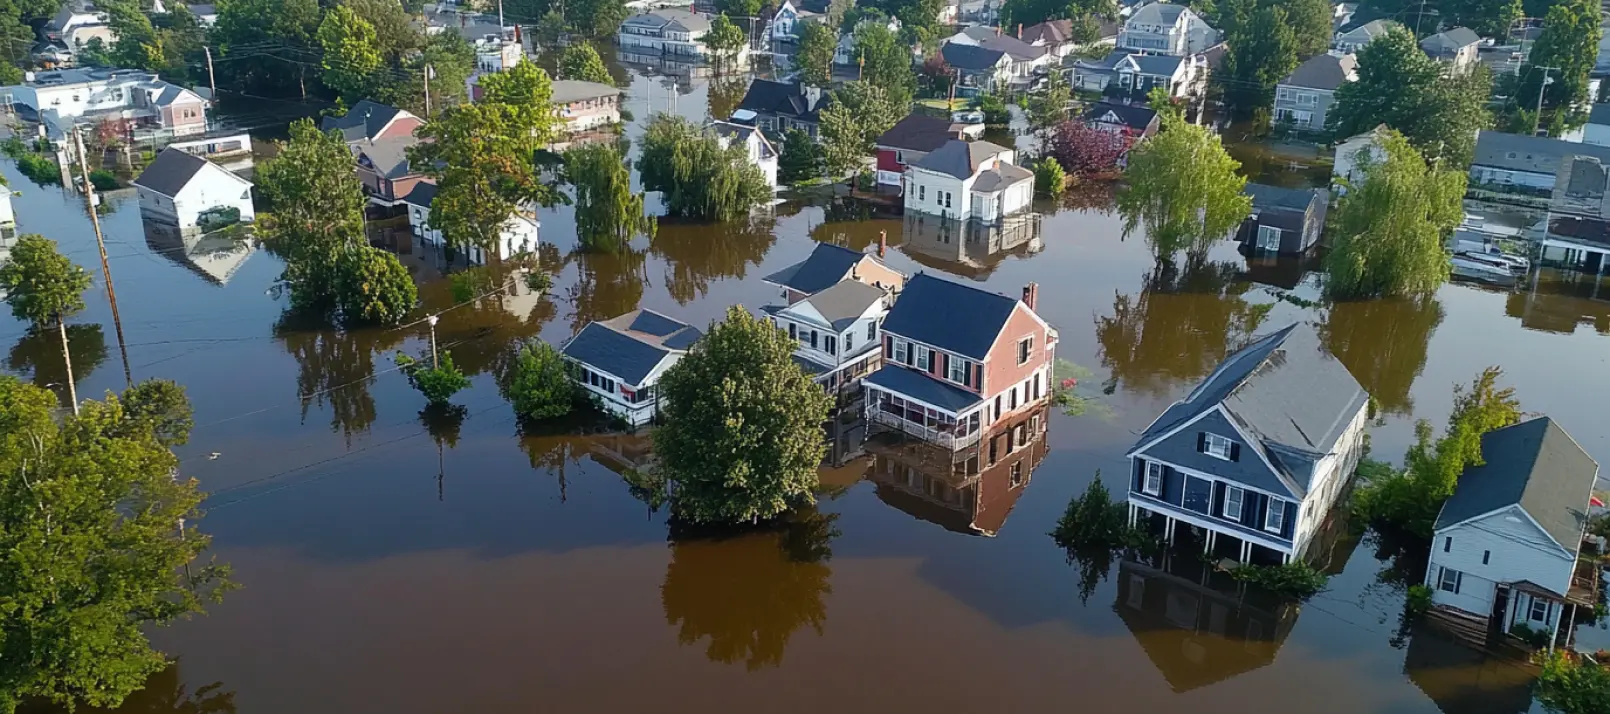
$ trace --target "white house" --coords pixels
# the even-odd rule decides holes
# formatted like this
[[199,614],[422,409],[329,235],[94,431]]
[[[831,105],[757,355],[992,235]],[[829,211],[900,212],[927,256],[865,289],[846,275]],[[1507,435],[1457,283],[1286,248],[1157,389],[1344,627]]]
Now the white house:
[[[834,61],[837,65],[846,66],[855,64],[856,56],[854,51],[855,33],[853,29],[846,28],[841,34],[835,50]],[[892,33],[898,34],[902,26],[898,18],[890,17],[883,22],[883,26]],[[857,28],[876,23],[876,20],[863,20],[855,27]]]
[[1333,39],[1333,48],[1343,53],[1350,54],[1355,54],[1371,41],[1386,34],[1395,28],[1402,28],[1401,24],[1391,20],[1377,19],[1356,27],[1337,33]]
[[1420,42],[1421,48],[1433,59],[1446,65],[1451,73],[1458,74],[1468,72],[1479,62],[1479,47],[1482,39],[1472,30],[1464,27],[1454,27],[1426,38]]
[[[423,245],[440,248],[446,245],[442,231],[430,224],[432,204],[438,189],[436,184],[427,180],[419,180],[401,201],[407,208],[410,226],[414,235]],[[522,212],[515,212],[508,220],[504,227],[499,246],[500,256],[507,257],[535,252],[539,243],[540,223],[536,217]],[[478,247],[459,248],[465,255],[467,262],[478,265],[487,263],[488,255]]]
[[798,39],[802,23],[811,22],[826,23],[826,3],[789,0],[784,0],[775,13],[770,24],[770,36],[772,40],[780,42],[791,42]]
[[819,384],[831,392],[859,388],[859,379],[878,368],[882,355],[879,326],[893,302],[892,290],[873,286],[858,280],[847,278],[800,301],[785,305],[763,307],[773,325],[786,332],[798,343],[794,352],[795,361]]
[[775,191],[778,185],[778,172],[779,152],[765,137],[757,127],[725,121],[711,121],[710,126],[724,147],[729,147],[735,143],[742,146],[750,163],[760,169],[770,187]]
[[1220,33],[1194,12],[1185,6],[1162,2],[1155,2],[1138,8],[1126,20],[1116,42],[1116,47],[1125,50],[1177,56],[1199,54],[1219,43]]
[[1205,76],[1206,63],[1202,55],[1184,56],[1136,53],[1124,50],[1117,50],[1098,60],[1076,60],[1072,66],[1070,84],[1077,89],[1100,92],[1116,87],[1134,96],[1144,97],[1153,87],[1162,87],[1175,97],[1183,97],[1191,93]]
[[160,79],[155,73],[128,69],[85,68],[25,73],[23,84],[0,88],[0,92],[9,94],[11,102],[26,108],[57,131],[76,122],[99,122],[110,120],[124,123],[131,129],[152,129],[178,136],[189,136],[204,133],[207,127],[208,102],[194,92]]
[[1499,616],[1501,630],[1508,632],[1520,624],[1558,638],[1561,623],[1571,617],[1567,606],[1592,608],[1597,566],[1577,567],[1599,465],[1556,422],[1544,416],[1484,434],[1480,445],[1484,465],[1468,467],[1439,514],[1424,583],[1433,590],[1433,603],[1486,619]]
[[905,211],[938,215],[959,220],[995,221],[1029,209],[1033,198],[1034,176],[1032,171],[1014,164],[1015,151],[986,141],[965,141],[957,139],[951,141],[907,167],[903,199]]
[[1308,326],[1299,322],[1261,338],[1225,359],[1201,384],[1155,419],[1127,455],[1132,460],[1128,501],[1132,521],[1143,521],[1152,529],[1161,519],[1165,539],[1172,543],[1186,537],[1200,538],[1199,548],[1215,557],[1229,557],[1244,563],[1284,563],[1303,557],[1364,453],[1364,432],[1369,416],[1369,396]]
[[[618,30],[618,44],[623,52],[635,55],[657,55],[686,61],[707,58],[710,53],[703,40],[710,28],[710,21],[703,16],[685,10],[661,9],[628,17]],[[749,47],[746,43],[734,60],[741,66],[747,63]]]
[[473,44],[476,55],[476,67],[481,72],[500,72],[508,70],[526,59],[520,43],[509,37],[492,34],[475,39]]
[[177,149],[165,148],[133,183],[138,192],[142,215],[149,219],[176,226],[184,233],[201,232],[235,222],[252,222],[255,217],[252,201],[253,183],[203,158]]
[[639,309],[603,322],[591,322],[563,345],[560,351],[563,358],[575,367],[574,378],[589,394],[597,397],[605,410],[621,418],[634,427],[650,423],[660,410],[656,384],[661,375],[679,360],[703,335],[699,330],[687,324],[650,310]]
[[1364,166],[1370,163],[1382,161],[1386,158],[1382,143],[1388,128],[1383,124],[1367,132],[1356,135],[1338,144],[1335,148],[1332,179],[1332,187],[1340,194],[1345,194],[1346,190],[1344,183],[1354,185],[1364,180]]
[[7,186],[0,185],[0,230],[14,228],[15,224],[15,217],[12,202],[12,197],[15,192]]

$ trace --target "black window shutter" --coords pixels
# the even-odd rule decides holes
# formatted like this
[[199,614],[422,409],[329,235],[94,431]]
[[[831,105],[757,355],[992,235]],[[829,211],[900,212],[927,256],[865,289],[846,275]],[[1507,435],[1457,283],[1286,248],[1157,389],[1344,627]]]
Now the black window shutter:
[[1206,436],[1205,432],[1199,432],[1198,435],[1196,447],[1199,453],[1206,453]]
[[1462,586],[1462,572],[1455,571],[1456,575],[1455,579],[1455,583],[1454,594],[1459,594]]
[[1232,442],[1230,448],[1230,459],[1233,461],[1239,461],[1240,445],[1237,443]]
[[892,360],[893,352],[893,337],[885,337],[883,348],[884,358],[887,360]]

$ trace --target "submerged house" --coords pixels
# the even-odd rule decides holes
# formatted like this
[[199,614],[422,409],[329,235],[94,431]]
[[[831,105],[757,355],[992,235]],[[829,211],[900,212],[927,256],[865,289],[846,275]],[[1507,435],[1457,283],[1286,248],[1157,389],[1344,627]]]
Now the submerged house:
[[252,222],[255,216],[252,200],[253,183],[203,158],[177,149],[167,148],[162,151],[133,183],[138,193],[142,214],[146,220],[165,224],[177,228],[183,234],[203,233],[238,222]]
[[1024,288],[1022,300],[920,273],[910,279],[882,325],[884,366],[864,380],[868,422],[949,449],[959,461],[978,456],[987,445],[990,453],[981,457],[988,463],[998,458],[1000,446],[994,440],[984,441],[983,435],[1029,429],[1029,415],[1049,399],[1058,333],[1034,311],[1039,287],[1032,282]]
[[[433,181],[423,180],[414,184],[409,193],[400,200],[406,210],[411,233],[424,246],[440,249],[447,245],[441,230],[431,223],[431,214],[438,187]],[[498,256],[506,258],[535,252],[540,242],[540,222],[535,215],[517,211],[505,222],[496,249]],[[489,256],[487,251],[478,246],[470,245],[457,248],[469,264],[484,265]]]
[[764,135],[757,127],[726,121],[711,121],[709,126],[723,147],[738,145],[743,149],[748,162],[760,170],[769,187],[775,191],[778,185],[779,151]]
[[424,121],[409,111],[363,99],[341,116],[328,116],[322,120],[321,131],[339,131],[353,153],[357,174],[372,205],[389,208],[397,207],[423,177],[423,173],[413,168],[407,154],[408,150],[419,142],[414,134]]
[[979,124],[959,124],[948,119],[927,114],[913,113],[903,118],[873,142],[877,151],[876,182],[881,185],[900,186],[907,168],[928,154],[940,148],[953,139],[970,140],[981,136],[985,126]]
[[1263,253],[1275,253],[1285,255],[1301,255],[1310,250],[1318,241],[1323,229],[1328,208],[1329,193],[1322,189],[1294,189],[1247,182],[1244,190],[1252,198],[1252,212],[1237,231],[1236,238],[1246,249]]
[[787,267],[763,279],[766,283],[782,288],[782,296],[789,306],[846,280],[856,280],[887,291],[899,292],[905,282],[905,275],[885,265],[881,257],[886,248],[880,243],[879,254],[864,253],[828,243],[819,243],[805,260]]
[[1258,564],[1282,563],[1303,557],[1362,455],[1369,395],[1306,325],[1294,324],[1257,340],[1227,358],[1185,398],[1171,406],[1148,427],[1127,455],[1132,465],[1128,498],[1131,519],[1154,529],[1160,520],[1166,541],[1187,537],[1200,540],[1206,553]]
[[938,215],[950,219],[963,220],[996,221],[1029,210],[1033,198],[1034,174],[1028,169],[1015,164],[1015,151],[986,141],[966,141],[954,139],[908,166],[905,173],[903,205],[905,211]]
[[809,375],[832,394],[857,388],[862,378],[877,369],[881,363],[879,324],[887,314],[893,299],[891,291],[852,279],[844,279],[802,300],[785,305],[763,307],[773,325],[786,332],[795,341],[794,360]]
[[575,368],[573,379],[589,394],[598,397],[603,408],[634,427],[649,423],[658,413],[658,395],[654,386],[664,371],[677,362],[702,336],[702,332],[687,324],[648,309],[639,309],[605,321],[591,322],[562,346],[560,355]]
[[1425,580],[1435,605],[1486,620],[1496,619],[1506,633],[1519,625],[1550,633],[1551,641],[1560,637],[1561,625],[1576,607],[1592,609],[1597,601],[1598,570],[1595,562],[1579,562],[1598,465],[1552,418],[1541,417],[1483,434],[1481,446],[1483,465],[1468,467],[1439,514]]

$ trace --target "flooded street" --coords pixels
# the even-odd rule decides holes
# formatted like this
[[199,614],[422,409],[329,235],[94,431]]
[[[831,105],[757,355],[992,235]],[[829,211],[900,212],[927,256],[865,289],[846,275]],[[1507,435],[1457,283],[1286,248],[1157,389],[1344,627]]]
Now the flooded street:
[[[1559,419],[1599,463],[1610,463],[1610,433],[1602,427],[1610,346],[1610,305],[1549,282],[1513,295],[1449,283],[1433,299],[1313,306],[1319,291],[1302,264],[1245,261],[1227,241],[1206,270],[1159,270],[1141,236],[1125,238],[1115,213],[1063,210],[1011,231],[972,233],[914,219],[872,219],[851,206],[787,204],[745,226],[666,223],[623,255],[579,254],[568,207],[541,213],[545,262],[556,274],[548,296],[507,295],[445,312],[437,337],[473,379],[461,425],[422,422],[423,400],[393,367],[392,353],[427,350],[425,327],[338,333],[288,321],[270,289],[283,264],[268,251],[199,255],[146,237],[132,194],[103,217],[132,377],[178,379],[194,401],[196,429],[179,456],[210,497],[202,526],[243,587],[203,617],[152,633],[155,646],[179,660],[119,711],[276,713],[757,712],[1247,712],[1508,714],[1534,710],[1527,671],[1436,639],[1399,633],[1403,588],[1383,580],[1373,537],[1335,539],[1329,589],[1303,605],[1262,603],[1201,585],[1196,565],[1114,562],[1088,577],[1045,534],[1096,474],[1122,494],[1125,451],[1151,420],[1247,338],[1296,321],[1309,322],[1381,405],[1381,423],[1370,430],[1375,456],[1397,461],[1412,440],[1414,420],[1445,421],[1454,387],[1496,363],[1526,409]],[[950,274],[1011,296],[1032,280],[1041,284],[1040,314],[1062,333],[1057,355],[1092,371],[1087,390],[1102,406],[1083,417],[1052,416],[1040,464],[1022,486],[986,483],[959,492],[881,456],[855,457],[824,471],[820,508],[775,531],[719,540],[676,537],[622,477],[647,459],[645,438],[595,433],[523,433],[492,378],[519,340],[563,341],[586,323],[645,306],[700,326],[737,303],[755,309],[777,297],[759,278],[805,258],[818,240],[874,250],[883,231],[895,269]],[[87,309],[69,327],[81,397],[123,388],[124,369],[82,198],[28,183],[8,160],[20,231],[44,233],[97,276]],[[54,334],[36,338],[7,314],[0,317],[5,369],[47,386],[64,379]],[[728,99],[699,80],[673,100],[665,78],[634,75],[627,106],[639,126],[657,109],[699,118]],[[423,286],[426,310],[454,305],[446,279]]]

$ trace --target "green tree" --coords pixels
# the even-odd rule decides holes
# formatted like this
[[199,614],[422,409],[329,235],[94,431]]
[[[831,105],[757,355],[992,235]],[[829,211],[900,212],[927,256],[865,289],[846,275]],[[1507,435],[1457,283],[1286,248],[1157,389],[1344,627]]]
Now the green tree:
[[624,0],[576,0],[564,7],[569,31],[590,39],[604,39],[613,36],[629,15]]
[[439,364],[427,367],[425,359],[415,359],[400,351],[394,356],[395,363],[405,374],[411,386],[425,396],[429,405],[438,407],[446,405],[455,394],[470,386],[469,380],[455,364],[449,351],[443,350],[440,355]]
[[1449,25],[1460,25],[1470,28],[1482,37],[1505,37],[1517,21],[1525,15],[1521,0],[1457,0],[1448,3],[1447,10],[1451,16]]
[[819,113],[819,131],[826,169],[834,177],[859,170],[873,153],[875,140],[892,127],[907,113],[906,105],[897,105],[883,88],[864,79],[845,84],[834,91],[828,108]]
[[58,251],[55,242],[36,234],[28,234],[20,237],[10,251],[9,261],[0,266],[0,290],[6,293],[5,299],[16,319],[29,321],[36,329],[54,324],[60,326],[66,318],[85,308],[83,294],[91,285],[90,274]]
[[1273,102],[1275,85],[1299,65],[1296,37],[1288,23],[1285,8],[1270,5],[1255,12],[1246,25],[1226,40],[1230,49],[1224,60],[1223,71],[1219,74],[1227,101],[1244,115],[1256,108],[1269,106]]
[[[321,20],[318,0],[220,0],[217,5],[218,17],[209,37],[217,52],[216,69],[219,85],[271,96],[307,96],[308,68],[318,66],[304,59],[310,56],[318,56],[322,50],[317,38]],[[262,46],[275,47],[275,52],[262,52]]]
[[645,213],[642,193],[633,190],[629,165],[623,150],[607,144],[589,143],[567,150],[564,155],[565,180],[574,186],[578,239],[582,249],[613,252],[627,245],[632,237],[640,233],[652,236],[656,227],[654,219]]
[[1545,72],[1552,81],[1543,87],[1544,108],[1555,109],[1565,108],[1588,101],[1588,80],[1596,61],[1602,32],[1600,21],[1600,6],[1590,0],[1566,0],[1549,8],[1542,30],[1528,56],[1528,62],[1521,70],[1517,95],[1535,103],[1539,85],[1544,79],[1545,67],[1557,68]]
[[1431,423],[1420,419],[1415,428],[1417,438],[1404,457],[1405,469],[1397,470],[1379,462],[1366,461],[1358,467],[1362,480],[1353,497],[1354,512],[1366,521],[1379,526],[1388,526],[1425,539],[1432,538],[1436,518],[1443,504],[1456,488],[1459,479],[1468,467],[1482,465],[1481,438],[1488,432],[1518,423],[1522,415],[1513,389],[1497,387],[1503,370],[1489,366],[1467,388],[1455,387],[1453,409],[1442,437],[1433,441]]
[[829,87],[832,81],[832,64],[837,45],[837,34],[823,23],[814,22],[799,23],[797,52],[793,59],[795,65],[798,69],[800,81],[808,86],[819,87]]
[[557,45],[567,31],[567,27],[563,17],[558,11],[550,10],[542,15],[538,20],[535,27],[532,31],[536,42],[541,46],[550,47]]
[[288,142],[282,143],[275,157],[259,166],[255,176],[260,195],[269,203],[270,212],[260,220],[267,239],[285,258],[285,268],[280,278],[290,291],[294,311],[326,312],[337,307],[340,257],[367,244],[363,237],[363,211],[366,200],[353,170],[352,154],[337,132],[321,133],[310,118],[291,123]]
[[1129,525],[1126,504],[1113,502],[1109,491],[1102,481],[1099,469],[1083,494],[1071,500],[1051,535],[1059,547],[1066,549],[1087,549],[1094,548],[1111,550],[1124,547],[1134,542],[1136,537]]
[[740,217],[771,198],[772,192],[759,168],[750,163],[742,147],[737,145],[723,147],[717,138],[679,117],[657,114],[649,122],[644,135],[642,152],[638,163],[644,190],[662,191],[669,212],[674,215],[726,222]]
[[376,73],[382,66],[382,58],[374,26],[345,6],[337,6],[327,11],[318,29],[317,38],[323,53],[321,64],[323,82],[350,103],[367,97],[376,85]]
[[341,260],[338,294],[339,308],[343,320],[353,323],[397,324],[405,318],[417,302],[417,289],[410,274],[394,254],[371,246],[363,246],[344,253]]
[[510,120],[524,126],[538,144],[547,144],[557,137],[561,127],[561,123],[553,106],[551,79],[546,72],[531,62],[522,62],[507,70],[482,76],[480,83],[482,90],[482,103],[504,105],[517,112]]
[[339,0],[339,6],[347,8],[357,17],[361,18],[373,28],[375,35],[375,48],[381,57],[383,66],[394,66],[400,63],[405,56],[423,48],[426,37],[397,0]]
[[140,431],[150,433],[163,447],[170,448],[186,444],[194,424],[192,410],[184,387],[176,382],[164,379],[146,379],[126,389],[120,397],[124,413],[130,424]]
[[81,414],[59,420],[52,414],[57,400],[49,391],[0,376],[0,571],[7,574],[0,626],[0,711],[13,712],[23,700],[38,699],[64,706],[115,707],[168,663],[151,647],[145,632],[196,612],[230,586],[227,567],[211,564],[191,566],[209,546],[210,538],[196,529],[202,497],[193,479],[174,478],[180,463],[143,422],[129,417],[116,397],[83,403]]
[[[475,72],[475,51],[470,42],[456,32],[440,32],[425,38],[423,49],[408,52],[396,63],[378,74],[373,96],[376,100],[406,109],[427,118],[441,109],[467,100],[467,80]],[[426,72],[430,73],[429,84],[430,112],[425,109]]]
[[764,4],[761,0],[718,0],[715,7],[718,13],[735,17],[754,17],[760,14]]
[[710,28],[703,38],[703,42],[709,50],[715,65],[719,68],[729,66],[741,53],[746,47],[747,39],[743,31],[739,28],[723,13],[712,20]]
[[1444,77],[1440,66],[1421,51],[1414,36],[1400,26],[1369,43],[1358,54],[1357,81],[1345,83],[1336,93],[1336,101],[1327,115],[1327,130],[1342,138],[1366,132],[1383,123],[1401,132],[1428,160],[1446,161],[1450,167],[1464,170],[1472,159],[1477,131],[1491,124],[1484,104],[1490,93],[1490,75],[1480,69],[1464,75]]
[[1243,193],[1245,178],[1238,174],[1240,164],[1226,153],[1218,137],[1202,127],[1171,119],[1161,133],[1132,150],[1124,175],[1125,183],[1117,197],[1118,208],[1125,221],[1126,235],[1144,223],[1147,239],[1160,259],[1167,261],[1178,251],[1185,250],[1194,261],[1203,262],[1209,249],[1243,221],[1251,211],[1250,199]]
[[682,359],[665,372],[659,383],[664,424],[652,435],[664,478],[672,484],[672,508],[677,517],[693,523],[740,524],[772,519],[799,505],[811,503],[825,446],[821,429],[832,401],[793,361],[794,342],[777,328],[750,315],[746,309],[735,305]]
[[868,23],[856,28],[854,46],[856,59],[861,65],[859,79],[883,89],[891,101],[900,111],[901,116],[907,113],[915,93],[916,81],[909,44],[902,43],[884,24]]
[[1539,679],[1539,699],[1547,711],[1559,714],[1596,714],[1603,711],[1606,702],[1610,700],[1610,671],[1601,664],[1570,655],[1563,651],[1556,651],[1547,655]]
[[825,160],[820,145],[801,129],[791,129],[784,133],[779,160],[779,181],[786,184],[793,184],[821,177],[825,171]]
[[1467,178],[1463,171],[1430,167],[1402,136],[1392,131],[1383,141],[1385,160],[1364,166],[1363,185],[1352,187],[1340,200],[1331,224],[1332,246],[1325,256],[1326,293],[1337,299],[1360,299],[1431,294],[1446,281],[1450,267],[1444,239],[1463,218],[1462,200]]
[[[1094,23],[1100,19],[1117,19],[1118,9],[1115,0],[1006,0],[1001,7],[1001,28],[1015,28],[1019,25],[1027,26],[1051,20],[1073,19],[1075,27],[1083,21]],[[1088,39],[1075,39],[1079,42],[1090,42],[1096,38],[1092,37]]]
[[566,47],[559,59],[558,74],[559,79],[589,81],[613,86],[615,82],[599,54],[590,44],[577,43]]
[[1297,56],[1304,59],[1326,52],[1329,48],[1333,38],[1334,28],[1334,8],[1328,0],[1282,0],[1281,7],[1286,11],[1286,21],[1293,34]]
[[1041,159],[1033,164],[1035,190],[1037,195],[1051,198],[1060,197],[1065,191],[1067,187],[1067,176],[1061,165],[1053,158],[1047,157]]
[[549,344],[534,340],[519,346],[509,379],[499,387],[503,397],[510,402],[517,416],[532,421],[556,418],[569,414],[581,395],[558,351]]
[[1063,72],[1051,72],[1045,87],[1040,91],[1030,95],[1027,108],[1027,114],[1030,125],[1040,132],[1045,132],[1070,118],[1069,109],[1072,103],[1072,91]]

